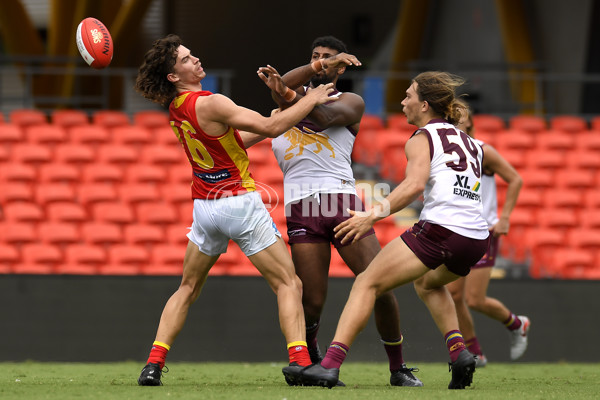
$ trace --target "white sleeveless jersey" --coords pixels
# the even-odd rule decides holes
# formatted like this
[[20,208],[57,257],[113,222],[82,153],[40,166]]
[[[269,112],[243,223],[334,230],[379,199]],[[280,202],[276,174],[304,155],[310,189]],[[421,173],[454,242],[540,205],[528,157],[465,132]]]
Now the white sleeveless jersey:
[[431,164],[430,176],[424,191],[424,206],[421,212],[420,219],[440,225],[458,234],[475,239],[484,239],[488,237],[488,226],[483,217],[483,208],[481,192],[481,186],[483,151],[481,147],[467,135],[442,119],[435,119],[424,127],[419,129],[416,134],[427,134],[429,141]]
[[[498,208],[497,195],[497,188],[494,174],[490,175],[483,174],[481,180],[481,187],[480,191],[482,196],[483,206],[483,216],[487,223],[489,228],[496,224],[499,220],[497,212]],[[482,140],[474,139],[482,148],[485,143]]]
[[[345,193],[356,194],[355,183],[351,166],[351,155],[355,139],[355,133],[348,127],[333,127],[322,130],[308,119],[304,119],[291,129],[272,140],[272,150],[284,175],[284,203],[287,204],[320,193]],[[338,92],[331,96],[337,97],[342,94]]]

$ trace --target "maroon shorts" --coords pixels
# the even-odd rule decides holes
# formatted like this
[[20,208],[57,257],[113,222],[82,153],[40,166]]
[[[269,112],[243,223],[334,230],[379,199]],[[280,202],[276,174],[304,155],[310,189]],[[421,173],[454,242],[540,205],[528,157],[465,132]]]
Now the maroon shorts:
[[[350,242],[341,245],[340,239],[335,239],[333,229],[340,223],[350,218],[350,216],[346,209],[364,211],[364,206],[361,200],[355,194],[339,193],[328,194],[324,193],[316,196],[311,196],[290,204],[286,205],[286,211],[288,234],[290,244],[302,243],[314,243],[331,242],[337,249],[350,244]],[[376,232],[372,229],[361,237],[365,237],[371,235]]]
[[494,267],[498,251],[499,245],[499,237],[494,236],[490,232],[490,239],[489,246],[487,251],[477,264],[472,267],[473,269],[478,268],[490,267]]
[[488,249],[489,237],[485,239],[481,240],[469,238],[458,234],[439,225],[433,224],[424,221],[420,221],[404,232],[401,237],[406,244],[423,263],[430,269],[434,269],[443,264],[447,267],[449,271],[461,276],[465,276],[470,272],[470,268],[476,264],[482,257]]

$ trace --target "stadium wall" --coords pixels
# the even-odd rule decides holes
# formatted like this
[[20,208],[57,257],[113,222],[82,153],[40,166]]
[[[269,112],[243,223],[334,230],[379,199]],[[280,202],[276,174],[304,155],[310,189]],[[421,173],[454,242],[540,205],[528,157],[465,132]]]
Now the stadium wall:
[[[179,284],[179,277],[135,276],[120,277],[98,276],[42,276],[4,275],[0,281],[0,291],[3,299],[0,311],[2,352],[2,359],[6,361],[36,360],[41,361],[95,362],[134,360],[145,361],[154,336],[163,305]],[[168,361],[286,361],[285,341],[279,330],[275,297],[261,277],[232,277],[210,276],[197,303],[192,308],[185,327],[170,353]],[[491,282],[489,293],[501,299],[516,313],[528,315],[532,321],[529,349],[521,361],[528,362],[599,362],[597,334],[600,330],[600,303],[597,299],[600,281],[506,280]],[[412,286],[408,285],[395,290],[401,309],[405,359],[409,363],[432,361],[445,362],[447,357],[441,334],[437,330],[427,310],[416,295]],[[479,337],[490,362],[508,362],[508,335],[501,324],[479,315],[474,315]],[[352,279],[338,278],[331,280],[320,335],[321,347],[326,346],[332,338],[336,323],[352,284]],[[372,320],[352,347],[348,361],[385,361],[386,357]]]

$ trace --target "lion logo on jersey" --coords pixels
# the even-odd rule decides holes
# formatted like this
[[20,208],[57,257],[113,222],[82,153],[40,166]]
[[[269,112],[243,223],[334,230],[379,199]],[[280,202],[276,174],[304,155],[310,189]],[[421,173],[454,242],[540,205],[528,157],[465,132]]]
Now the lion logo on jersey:
[[[316,145],[315,154],[320,153],[324,147],[331,152],[330,157],[335,158],[335,152],[333,147],[329,142],[329,137],[327,134],[314,132],[308,129],[309,133],[305,133],[296,127],[294,127],[287,131],[283,136],[289,141],[290,145],[285,151],[284,159],[288,160],[294,157],[294,156],[303,154],[305,147],[309,145]],[[298,147],[298,153],[293,155],[292,151]]]

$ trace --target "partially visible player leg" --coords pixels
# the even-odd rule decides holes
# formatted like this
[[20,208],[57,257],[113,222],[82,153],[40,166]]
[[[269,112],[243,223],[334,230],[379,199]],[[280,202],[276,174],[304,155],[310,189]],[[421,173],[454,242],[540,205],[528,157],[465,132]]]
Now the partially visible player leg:
[[348,350],[358,334],[367,324],[374,307],[376,298],[396,287],[412,281],[429,271],[408,248],[401,239],[397,238],[386,246],[374,259],[367,269],[357,277],[353,285],[352,290],[341,315],[334,338],[321,364],[309,367],[303,373],[303,378],[307,381],[323,386],[331,387],[337,382],[339,375],[339,369],[345,358]]
[[427,306],[438,328],[445,338],[451,361],[452,378],[448,389],[463,389],[471,384],[476,365],[474,357],[467,351],[458,323],[455,306],[451,296],[445,285],[459,278],[459,276],[449,271],[445,265],[442,265],[430,271],[415,282],[415,288],[419,296]]
[[[477,367],[482,367],[487,364],[487,360],[485,356],[482,352],[476,335],[474,324],[471,313],[467,304],[465,295],[466,277],[461,277],[455,281],[448,283],[446,286],[450,292],[455,305],[460,330],[463,336],[466,346],[470,353],[474,355],[476,359]],[[472,274],[474,270],[473,268],[470,274]]]
[[527,346],[528,333],[530,325],[529,319],[524,316],[517,316],[508,309],[500,300],[487,296],[487,291],[491,277],[492,267],[473,269],[466,279],[466,299],[468,307],[504,324],[510,332],[511,347],[510,352],[511,359],[515,360],[521,357],[526,350]]
[[[418,369],[407,367],[403,359],[402,347],[403,339],[400,328],[399,307],[395,296],[392,291],[388,291],[377,298],[374,307],[374,314],[376,326],[389,359],[390,381],[391,386],[405,386],[420,387],[424,384],[412,374]],[[379,252],[381,247],[377,238],[374,234],[365,237],[354,244],[338,248],[339,254],[355,275],[363,272]]]
[[138,379],[138,384],[144,386],[155,386],[162,385],[161,374],[167,354],[176,337],[183,327],[190,307],[197,299],[206,280],[209,271],[220,256],[209,256],[201,252],[196,244],[189,241],[184,260],[182,281],[178,289],[167,302],[163,310],[155,340],[146,365]]
[[300,375],[303,368],[311,364],[305,336],[305,323],[302,302],[302,283],[295,273],[292,260],[282,239],[278,236],[276,242],[263,250],[249,257],[250,261],[255,265],[277,296],[280,326],[283,334],[286,339],[289,356],[289,366],[284,368],[283,371],[286,381],[290,385],[300,385]]
[[303,293],[302,300],[306,324],[306,339],[312,363],[317,363],[321,361],[322,357],[318,343],[317,337],[320,325],[320,318],[326,300],[328,287],[328,274],[331,255],[331,246],[329,242],[324,242],[320,243],[296,243],[291,245],[292,258],[295,266],[296,273],[302,282],[302,287]]

